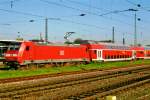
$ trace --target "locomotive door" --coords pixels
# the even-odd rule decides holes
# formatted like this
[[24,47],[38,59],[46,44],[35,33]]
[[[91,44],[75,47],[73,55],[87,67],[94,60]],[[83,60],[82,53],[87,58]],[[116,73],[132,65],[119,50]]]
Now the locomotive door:
[[30,45],[27,45],[25,49],[26,53],[25,51],[26,56],[26,60],[27,60],[31,61],[33,58],[33,54],[34,56],[33,51],[34,50],[32,50]]
[[102,50],[97,50],[97,60],[102,60]]

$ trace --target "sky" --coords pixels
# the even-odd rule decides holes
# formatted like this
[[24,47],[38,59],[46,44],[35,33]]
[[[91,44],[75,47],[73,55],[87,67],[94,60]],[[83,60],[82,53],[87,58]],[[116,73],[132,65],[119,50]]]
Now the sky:
[[[0,39],[9,39],[13,40],[13,39],[17,38],[19,32],[19,35],[26,40],[35,39],[39,39],[41,33],[44,39],[45,31],[45,19],[48,18],[48,40],[52,42],[64,42],[64,36],[66,32],[76,32],[69,37],[70,42],[77,38],[92,40],[110,40],[112,37],[112,27],[116,28],[115,29],[115,42],[121,44],[124,35],[127,44],[133,44],[134,37],[135,21],[135,11],[124,11],[130,9],[137,9],[137,19],[140,18],[140,21],[136,20],[137,35],[137,39],[138,43],[145,45],[150,44],[150,27],[149,29],[150,23],[150,0],[0,0]],[[136,6],[140,3],[141,7]],[[81,14],[85,14],[85,16],[80,16]],[[117,13],[114,11],[122,11]],[[30,20],[35,20],[31,23]]]

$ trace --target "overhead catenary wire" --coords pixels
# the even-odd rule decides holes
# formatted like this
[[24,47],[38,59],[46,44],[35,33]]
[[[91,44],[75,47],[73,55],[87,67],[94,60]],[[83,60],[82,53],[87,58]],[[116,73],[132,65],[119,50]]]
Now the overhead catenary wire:
[[0,5],[8,4],[10,1],[2,1],[4,2],[0,2]]
[[[28,15],[36,17],[41,17],[42,18],[46,16],[43,16],[35,14],[28,13],[16,11],[10,10],[12,11],[4,9],[0,9],[2,11],[13,13],[19,14]],[[77,8],[71,7],[64,5],[63,6],[65,7],[76,10],[81,11],[83,11],[90,14],[98,16],[102,16],[104,19],[105,18],[107,17],[103,17],[102,15],[103,14],[99,15],[96,13],[91,12],[82,10]],[[62,4],[60,4],[53,2],[45,0],[41,0],[39,1],[44,1],[45,2],[54,4],[60,6],[62,6]],[[118,22],[130,25],[132,26],[133,25],[125,22],[120,21],[122,20],[117,20]],[[53,20],[54,19],[55,21],[56,18],[50,18]],[[112,21],[112,18],[111,19]]]
[[[124,10],[118,10],[110,11],[112,10],[107,10],[103,8],[92,6],[91,6],[87,4],[76,1],[72,0],[67,0],[65,1],[69,2],[83,6],[88,7],[90,6],[93,10],[94,9],[101,11],[105,11],[107,13],[103,13],[98,16],[100,16],[104,18],[107,18],[107,19],[109,18],[104,15],[116,14],[121,16],[128,17],[132,18],[132,17],[127,15],[123,13],[120,13],[126,11]],[[110,18],[108,19],[113,19],[114,21],[118,21],[118,22],[126,24],[131,25],[131,24],[124,22],[118,19]],[[136,4],[132,2],[131,2],[128,0],[128,1],[136,6],[139,4]],[[148,23],[149,25],[149,22],[145,21],[142,20],[143,23]],[[104,16],[105,16],[106,17],[104,17]],[[145,20],[145,19],[144,18],[144,20]],[[142,26],[142,28],[143,28],[143,27]]]
[[[130,4],[135,6],[139,8],[137,9],[142,9],[143,11],[150,12],[150,10],[149,10],[141,5],[141,4],[136,3],[132,2],[134,1],[124,0]],[[144,19],[140,20],[141,22],[149,24],[150,21],[149,21],[145,19],[143,20]]]
[[[73,4],[78,4],[85,7],[89,7],[89,6],[93,9],[95,9],[99,11],[111,12],[113,11],[102,8],[94,6],[93,6],[83,3],[77,1],[71,0],[65,0],[68,2],[75,3]],[[119,15],[126,16],[128,15],[122,14]]]
[[60,19],[59,21],[63,21],[68,23],[72,23],[82,25],[90,27],[92,27],[102,30],[108,30],[110,28],[99,27],[101,26],[94,25],[83,23],[82,23],[75,21],[68,20],[64,19]]
[[146,11],[150,12],[150,10],[144,7],[140,4],[135,3],[132,1],[126,0],[124,0],[130,4],[134,5],[135,6],[140,8],[138,9],[144,9],[142,10]]
[[[23,15],[30,16],[34,17],[45,18],[45,16],[43,16],[35,14],[23,12],[11,10],[4,9],[0,9],[0,11],[2,11],[12,13]],[[46,17],[49,19],[54,20],[58,20],[66,22],[75,23],[73,24],[78,24],[90,27],[94,27],[100,29],[104,29],[108,30],[108,28],[101,28],[98,26],[87,24],[74,21],[65,20],[58,18],[52,18]]]
[[12,5],[16,2],[20,1],[22,0],[8,0],[10,1],[6,1],[0,2],[0,6],[1,5],[9,4],[12,8],[14,6]]
[[44,16],[39,15],[35,14],[34,14],[23,12],[11,10],[3,9],[0,8],[0,11],[2,11],[6,12],[19,14],[28,16],[37,17],[43,18]]
[[[64,7],[70,9],[72,9],[78,11],[84,12],[92,15],[99,16],[105,18],[107,17],[104,17],[94,12],[86,11],[88,10],[83,10],[78,8],[72,7],[67,5],[61,4],[54,2],[46,0],[41,0],[39,1],[45,2],[45,3],[54,5]],[[123,21],[116,19],[119,21],[117,22],[120,22],[125,23],[123,22],[122,22]],[[113,19],[111,18],[106,18],[111,20]],[[115,20],[115,19],[114,18],[114,20]],[[126,22],[126,24],[127,24],[127,23]]]
[[[64,22],[77,24],[86,26],[91,27],[97,28],[100,29],[105,29],[105,28],[100,27],[95,25],[88,24],[75,21],[72,21],[60,18],[54,18],[48,17],[46,18],[50,20],[54,20],[63,21]],[[21,15],[30,16],[34,17],[43,18],[44,21],[45,16],[43,16],[35,14],[23,12],[13,10],[1,9],[0,10],[1,11],[8,12],[9,13],[13,13]],[[105,30],[108,30],[108,27],[107,29]]]
[[[100,14],[94,13],[96,12],[92,12],[85,10],[84,10],[70,6],[63,4],[58,3],[56,2],[45,0],[40,0],[40,1],[51,5],[55,5],[60,7],[64,7],[70,9],[78,11],[81,11],[87,14],[93,15],[96,16],[101,17],[105,19],[109,19],[109,20],[113,21],[117,22],[116,21],[122,24],[125,24],[129,26],[134,27],[133,24],[128,23],[124,21],[117,19],[111,18],[104,16],[103,16]],[[145,27],[139,26],[143,29]]]
[[[0,9],[1,11],[10,12],[10,13],[22,14],[23,15],[33,16],[33,17],[40,17],[40,18],[45,18],[45,16],[37,15],[37,14],[32,14],[32,13],[25,13],[25,12],[14,11],[14,10],[6,10],[6,9]],[[98,14],[93,12],[89,12],[87,11],[87,13],[93,14],[92,15],[95,14],[96,16],[101,16]],[[48,18],[53,20],[61,20],[59,18]],[[77,9],[73,7],[71,7],[71,9],[76,9],[76,10],[80,10],[77,8]],[[133,25],[125,22],[124,24]],[[84,10],[80,9],[81,11],[84,11]],[[71,21],[68,21],[69,22],[71,23]],[[44,1],[47,1],[47,0],[44,0]],[[94,27],[94,25],[91,26]],[[106,18],[105,16],[104,18]],[[74,23],[75,21],[73,22]],[[122,21],[119,21],[122,22]],[[96,27],[98,28],[97,26]],[[111,19],[111,20],[113,20]],[[82,23],[80,25],[82,24]],[[40,0],[41,1],[41,0]],[[42,1],[43,1],[43,0]],[[69,8],[70,8],[70,7]],[[67,21],[66,21],[67,22]],[[76,23],[77,24],[77,23]],[[87,25],[88,26],[88,25]]]

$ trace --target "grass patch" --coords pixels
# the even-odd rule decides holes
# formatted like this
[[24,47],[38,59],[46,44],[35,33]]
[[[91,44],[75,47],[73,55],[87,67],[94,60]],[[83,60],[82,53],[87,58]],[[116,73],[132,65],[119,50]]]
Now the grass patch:
[[0,70],[0,77],[1,79],[4,78],[22,77],[29,76],[44,74],[52,74],[66,72],[78,71],[85,70],[100,69],[109,69],[111,68],[131,66],[141,64],[150,64],[150,60],[138,60],[136,61],[131,61],[115,62],[107,62],[95,63],[93,62],[89,64],[85,65],[82,64],[77,66],[73,66],[61,67],[57,67],[43,68],[26,70]]

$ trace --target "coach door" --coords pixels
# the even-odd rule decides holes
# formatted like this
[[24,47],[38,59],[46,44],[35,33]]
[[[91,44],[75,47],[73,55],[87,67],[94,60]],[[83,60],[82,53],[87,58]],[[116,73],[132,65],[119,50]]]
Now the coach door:
[[136,59],[136,51],[134,49],[132,52],[132,59]]
[[102,60],[102,50],[97,50],[97,60]]

